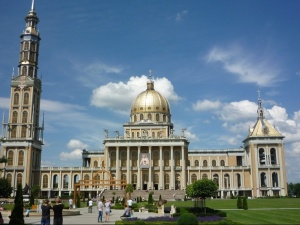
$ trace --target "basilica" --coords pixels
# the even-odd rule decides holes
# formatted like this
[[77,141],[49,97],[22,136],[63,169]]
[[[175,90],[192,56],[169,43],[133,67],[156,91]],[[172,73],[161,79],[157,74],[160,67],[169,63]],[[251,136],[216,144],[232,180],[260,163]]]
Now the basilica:
[[189,150],[189,141],[185,136],[185,130],[178,136],[173,134],[174,126],[171,120],[171,112],[168,100],[155,88],[155,84],[150,75],[145,86],[145,90],[138,95],[131,104],[130,121],[123,123],[123,134],[117,133],[113,136],[109,136],[108,130],[103,141],[104,149],[100,151],[82,150],[82,164],[77,167],[45,167],[41,166],[44,127],[40,112],[42,82],[38,75],[38,65],[39,47],[41,38],[37,26],[39,20],[35,10],[33,1],[31,8],[25,19],[26,26],[20,37],[21,39],[18,69],[18,74],[12,77],[9,113],[8,119],[2,122],[1,155],[7,158],[7,162],[0,165],[2,172],[0,176],[7,178],[14,190],[18,184],[31,186],[38,185],[41,189],[41,196],[49,197],[56,196],[68,196],[79,188],[81,192],[89,196],[96,196],[100,190],[106,189],[111,190],[123,189],[127,183],[132,184],[135,190],[184,190],[190,184],[197,180],[205,178],[212,180],[218,185],[218,190],[215,195],[216,198],[225,198],[238,195],[250,197],[277,196],[286,196],[287,190],[284,138],[265,118],[261,97],[258,98],[257,113],[257,118],[253,118],[253,127],[249,129],[241,147],[233,149]]

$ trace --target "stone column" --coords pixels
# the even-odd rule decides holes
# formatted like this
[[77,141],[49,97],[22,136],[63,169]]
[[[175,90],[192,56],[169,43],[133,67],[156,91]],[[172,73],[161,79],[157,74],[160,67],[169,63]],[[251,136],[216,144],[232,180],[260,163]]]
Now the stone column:
[[171,147],[171,169],[170,184],[170,189],[173,190],[175,189],[175,178],[174,163],[174,150],[172,145]]
[[127,183],[132,183],[131,177],[132,173],[130,173],[130,148],[128,145],[127,150],[127,159],[126,163],[127,161],[126,167],[127,165],[127,176],[126,174],[127,179]]
[[[141,172],[139,164],[138,165],[138,169],[137,184],[137,190],[141,190]],[[138,146],[138,154],[137,158],[138,156],[138,162],[139,160],[139,159],[141,148],[142,147]]]
[[163,162],[162,146],[160,146],[160,151],[159,149],[160,153],[159,151],[160,156],[159,161],[160,172],[159,177],[159,189],[162,190],[164,189],[163,181],[164,179],[163,168],[163,164],[164,160]]
[[181,149],[182,155],[181,157],[182,163],[181,162],[182,172],[181,185],[180,189],[182,190],[186,188],[186,182],[187,184],[186,177],[186,167],[185,156],[184,147],[183,145]]
[[153,163],[152,154],[152,150],[151,146],[149,146],[149,150],[150,158],[151,159],[149,163],[149,172],[148,183],[148,187],[149,191],[151,188],[151,190],[153,189],[152,180],[152,161]]
[[119,150],[119,146],[117,146],[116,149],[116,178],[114,179],[119,180],[120,180],[120,163]]

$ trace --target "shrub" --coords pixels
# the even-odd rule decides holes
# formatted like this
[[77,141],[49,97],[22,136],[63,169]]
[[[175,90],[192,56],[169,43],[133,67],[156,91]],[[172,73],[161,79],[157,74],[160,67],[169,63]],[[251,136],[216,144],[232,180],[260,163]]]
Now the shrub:
[[142,220],[138,220],[134,222],[134,225],[145,225],[146,223]]
[[245,196],[243,199],[243,209],[246,210],[248,209],[247,199]]
[[180,225],[198,225],[198,220],[196,216],[190,213],[185,213],[181,215],[178,220],[177,224]]
[[238,196],[237,201],[237,207],[238,209],[242,209],[243,207],[243,205],[241,196]]

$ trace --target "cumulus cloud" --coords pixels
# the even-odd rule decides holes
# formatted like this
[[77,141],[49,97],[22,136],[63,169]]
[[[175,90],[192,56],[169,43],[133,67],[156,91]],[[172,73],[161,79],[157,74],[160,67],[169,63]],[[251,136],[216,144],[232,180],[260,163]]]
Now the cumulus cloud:
[[201,101],[200,100],[193,104],[192,106],[193,110],[198,111],[205,111],[214,110],[220,108],[222,104],[221,103],[220,101],[211,101],[206,99]]
[[51,112],[55,112],[57,113],[70,111],[77,110],[84,110],[85,108],[79,105],[77,105],[55,101],[43,99],[41,101],[41,109],[42,111]]
[[236,46],[232,46],[227,49],[223,48],[215,47],[209,51],[206,57],[206,61],[209,63],[213,63],[218,62],[222,64],[224,70],[228,72],[237,76],[239,81],[243,83],[254,83],[260,86],[272,86],[279,81],[280,70],[274,65],[276,65],[271,59],[255,57],[252,57],[248,52],[246,53],[240,48]]
[[[127,82],[120,82],[116,83],[110,82],[97,88],[93,90],[93,93],[91,97],[91,105],[99,107],[104,107],[108,108],[113,111],[124,114],[128,114],[129,107],[136,96],[141,92],[146,90],[146,83],[148,79],[144,74],[140,77],[136,76],[132,76]],[[172,83],[166,78],[154,78],[154,84],[155,90],[159,92],[170,101],[175,102],[179,101],[180,97],[175,93]]]
[[67,148],[71,150],[71,152],[61,152],[60,155],[60,160],[65,161],[72,160],[76,160],[81,159],[82,155],[82,150],[88,148],[88,145],[79,140],[75,139],[72,139],[68,142],[67,147]]

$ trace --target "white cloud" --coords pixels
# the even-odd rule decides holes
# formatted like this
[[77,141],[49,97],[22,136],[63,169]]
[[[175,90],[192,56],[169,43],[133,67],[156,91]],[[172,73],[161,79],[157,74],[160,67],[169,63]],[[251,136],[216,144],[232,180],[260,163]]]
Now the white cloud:
[[218,109],[222,105],[220,101],[211,101],[206,99],[202,101],[200,101],[200,100],[193,104],[192,106],[193,110],[198,111],[206,111]]
[[[132,76],[127,83],[121,82],[116,83],[110,82],[97,88],[93,90],[93,93],[91,97],[91,105],[99,107],[106,107],[113,111],[124,114],[128,115],[130,105],[131,105],[135,97],[141,92],[146,90],[146,85],[148,78],[144,75],[140,76],[142,77]],[[168,79],[164,78],[156,78],[154,81],[154,86],[155,90],[159,92],[170,101],[175,102],[179,101],[180,97],[175,93],[172,83]]]
[[224,121],[237,121],[241,120],[250,119],[256,118],[257,104],[253,102],[251,102],[247,100],[242,100],[242,101],[223,104],[223,107],[217,113],[220,119]]
[[59,156],[60,160],[62,161],[77,160],[82,158],[82,150],[80,149],[76,149],[70,152],[61,152]]
[[57,101],[48,100],[44,99],[42,99],[41,102],[41,110],[43,111],[50,112],[54,112],[58,113],[70,111],[75,110],[82,110],[86,109],[82,106],[71,104],[61,102]]
[[248,52],[244,53],[241,48],[236,46],[232,46],[227,49],[215,47],[207,54],[206,59],[208,63],[219,62],[223,65],[224,70],[237,76],[240,82],[245,83],[254,83],[260,86],[272,86],[279,81],[280,70],[275,66],[276,64],[271,59],[256,57],[258,56],[252,57]]
[[176,14],[175,21],[177,22],[182,21],[184,17],[188,14],[188,10],[184,10]]
[[73,139],[72,139],[68,142],[67,147],[70,149],[78,149],[76,148],[81,149],[85,149],[89,147],[87,146],[89,145],[85,144],[79,140]]

